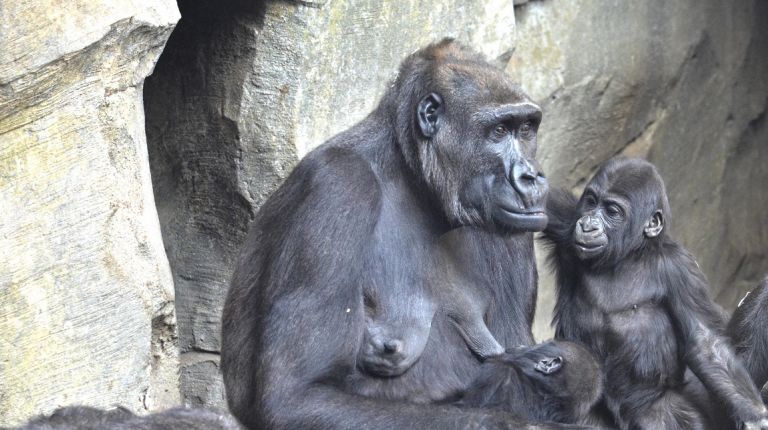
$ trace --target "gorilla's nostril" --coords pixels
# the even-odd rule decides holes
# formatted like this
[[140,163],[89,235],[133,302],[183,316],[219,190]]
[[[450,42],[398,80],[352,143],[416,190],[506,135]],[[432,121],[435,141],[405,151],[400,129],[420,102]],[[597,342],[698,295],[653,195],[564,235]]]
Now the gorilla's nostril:
[[540,173],[539,169],[530,162],[524,160],[518,162],[512,167],[511,178],[513,185],[525,187],[530,187],[534,186],[539,178],[544,176]]

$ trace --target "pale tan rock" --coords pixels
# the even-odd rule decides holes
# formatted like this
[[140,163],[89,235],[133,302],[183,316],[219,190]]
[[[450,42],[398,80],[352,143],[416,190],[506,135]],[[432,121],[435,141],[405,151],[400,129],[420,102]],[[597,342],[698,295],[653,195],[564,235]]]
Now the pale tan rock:
[[65,2],[39,0],[0,2],[0,217],[0,425],[16,424],[31,416],[73,403],[100,406],[121,405],[138,412],[166,407],[178,403],[178,365],[172,279],[162,244],[152,190],[144,130],[142,87],[179,16],[173,0],[116,2],[82,0]]

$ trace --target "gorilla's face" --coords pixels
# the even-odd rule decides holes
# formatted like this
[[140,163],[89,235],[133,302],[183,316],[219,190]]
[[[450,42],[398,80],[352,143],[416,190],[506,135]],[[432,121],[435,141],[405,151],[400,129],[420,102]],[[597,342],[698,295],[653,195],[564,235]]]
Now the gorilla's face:
[[418,101],[416,116],[421,141],[418,141],[421,169],[427,183],[438,197],[450,222],[455,225],[474,225],[514,232],[544,230],[548,220],[544,210],[548,185],[535,159],[537,147],[537,130],[542,117],[540,108],[529,100],[527,96],[500,71],[487,65],[463,65],[445,71],[446,82],[436,83],[437,91],[429,93]]
[[632,159],[616,158],[604,164],[587,185],[577,206],[577,218],[573,227],[572,239],[575,255],[582,261],[597,266],[611,266],[641,248],[648,240],[652,240],[661,234],[664,228],[664,214],[668,212],[663,183],[653,167],[645,161]]

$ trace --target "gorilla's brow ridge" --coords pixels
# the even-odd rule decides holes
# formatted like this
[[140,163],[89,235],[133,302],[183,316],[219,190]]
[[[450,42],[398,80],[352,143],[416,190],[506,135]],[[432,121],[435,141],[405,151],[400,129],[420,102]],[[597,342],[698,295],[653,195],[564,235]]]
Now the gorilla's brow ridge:
[[484,123],[496,122],[501,120],[505,120],[514,116],[532,116],[541,113],[541,108],[534,103],[525,101],[527,102],[513,103],[500,105],[489,109],[484,109],[473,113],[471,116],[473,122]]

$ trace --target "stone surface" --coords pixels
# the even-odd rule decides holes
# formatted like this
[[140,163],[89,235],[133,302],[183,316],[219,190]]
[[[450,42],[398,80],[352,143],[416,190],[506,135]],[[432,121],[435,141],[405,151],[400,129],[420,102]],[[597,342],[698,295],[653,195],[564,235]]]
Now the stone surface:
[[[582,0],[572,2],[540,1],[527,3],[516,8],[517,48],[506,68],[542,105],[545,112],[541,130],[539,157],[551,183],[579,191],[601,161],[618,153],[646,157],[658,166],[667,186],[673,213],[672,234],[694,254],[711,283],[713,295],[727,309],[732,309],[747,289],[753,288],[768,269],[768,194],[764,191],[768,180],[768,129],[765,118],[768,96],[768,26],[768,3],[759,0],[725,3],[716,0],[667,2],[659,0],[644,2],[616,2],[608,0]],[[540,266],[541,281],[535,333],[540,340],[552,336],[549,324],[554,297],[551,277],[542,262]]]
[[142,87],[179,15],[172,1],[142,0],[115,2],[75,0],[64,5],[52,0],[0,2],[0,189],[0,363],[0,426],[15,424],[33,415],[72,403],[100,406],[121,405],[138,412],[167,407],[179,401],[172,276],[163,249],[151,185],[144,129]]
[[[175,281],[182,361],[182,391],[186,403],[194,405],[220,399],[221,385],[215,357],[219,349],[220,313],[237,250],[258,207],[290,171],[297,160],[315,146],[359,120],[372,109],[403,57],[427,43],[445,36],[459,37],[505,65],[511,51],[514,33],[514,7],[505,0],[476,1],[450,0],[437,2],[413,0],[393,2],[367,1],[281,1],[256,3],[234,2],[218,9],[207,2],[180,1],[182,18],[145,89],[148,140],[153,180],[164,240]],[[208,354],[203,366],[186,356],[199,354]]]

